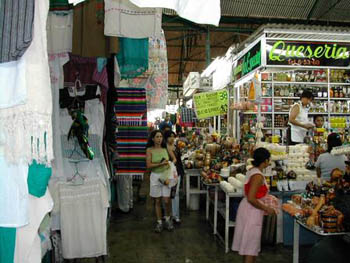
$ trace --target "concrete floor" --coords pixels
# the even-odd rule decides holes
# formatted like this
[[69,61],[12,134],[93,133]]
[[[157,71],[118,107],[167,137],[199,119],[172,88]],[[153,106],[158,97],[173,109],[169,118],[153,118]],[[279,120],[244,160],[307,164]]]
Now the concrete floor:
[[[170,232],[164,231],[160,234],[154,233],[153,229],[155,220],[152,202],[148,196],[148,186],[145,182],[141,190],[141,195],[147,195],[147,201],[143,204],[135,203],[134,208],[130,213],[126,214],[119,212],[113,211],[113,215],[110,223],[108,235],[109,253],[107,260],[108,263],[214,263],[218,262],[223,263],[242,262],[242,258],[235,252],[224,253],[224,247],[212,233],[212,229],[206,220],[203,212],[194,211],[190,212],[182,211],[182,224],[176,227],[175,232]],[[282,263],[292,263],[292,249],[283,247],[284,246],[264,246],[262,252],[258,258],[257,262]]]

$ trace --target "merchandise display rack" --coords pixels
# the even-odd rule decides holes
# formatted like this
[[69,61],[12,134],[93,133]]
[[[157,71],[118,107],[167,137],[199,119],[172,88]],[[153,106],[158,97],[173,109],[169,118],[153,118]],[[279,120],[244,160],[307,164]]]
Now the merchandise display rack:
[[[275,96],[275,89],[276,85],[293,85],[298,87],[301,86],[305,86],[311,90],[315,87],[315,88],[322,87],[327,87],[327,97],[314,97],[313,104],[320,102],[328,102],[327,108],[330,109],[331,107],[331,102],[337,101],[341,101],[345,102],[350,100],[350,97],[342,97],[342,98],[330,96],[330,88],[338,86],[346,86],[350,91],[350,83],[343,83],[329,82],[327,77],[327,82],[306,82],[284,81],[265,80],[260,82],[262,85],[267,84],[271,85],[270,90],[271,96],[262,96],[262,99],[271,99],[271,111],[261,111],[261,115],[271,115],[271,120],[272,126],[264,126],[263,130],[272,130],[273,135],[275,132],[275,130],[284,130],[288,127],[275,126],[275,115],[289,115],[289,111],[275,111],[275,99],[286,100],[291,100],[295,102],[299,101],[300,97],[294,96]],[[329,121],[332,116],[341,116],[350,117],[350,107],[347,112],[334,112],[330,111],[326,112],[317,112],[309,111],[309,119],[313,118],[313,116],[317,115],[321,115],[326,117]],[[242,115],[258,115],[258,111],[242,111]],[[244,101],[249,98],[246,96],[238,96],[240,101]],[[267,73],[272,75],[272,79],[274,79],[274,73]],[[326,69],[328,74],[329,77],[330,69]],[[238,94],[240,94],[240,90],[238,87]],[[348,130],[350,127],[346,127]],[[337,128],[333,128],[334,131]],[[301,69],[296,69],[299,71]],[[348,118],[349,123],[350,118]]]

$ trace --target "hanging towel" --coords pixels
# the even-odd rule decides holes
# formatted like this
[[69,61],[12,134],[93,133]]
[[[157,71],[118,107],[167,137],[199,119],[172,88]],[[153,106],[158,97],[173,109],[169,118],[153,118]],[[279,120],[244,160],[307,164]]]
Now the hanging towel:
[[131,2],[139,7],[146,8],[155,7],[162,8],[166,8],[175,10],[178,14],[181,17],[194,22],[198,24],[212,24],[218,27],[221,16],[221,11],[220,0],[195,0],[197,1],[189,0],[146,0],[148,1],[140,0],[130,0]]
[[34,4],[35,0],[1,0],[0,5],[0,30],[1,34],[0,43],[0,63],[15,61],[19,59],[23,55],[30,45],[32,41],[33,33],[34,8]]
[[105,13],[104,34],[107,36],[112,36],[134,38],[146,38],[154,36],[158,38],[161,32],[162,16],[162,9],[150,8],[140,8],[135,5],[128,0],[105,0]]
[[[6,138],[5,143],[5,158],[11,163],[23,163],[30,164],[34,159],[49,166],[53,158],[52,141],[52,101],[47,49],[46,23],[49,5],[48,1],[35,0],[35,7],[33,39],[30,46],[22,57],[25,61],[25,82],[27,93],[27,98],[25,104],[5,109],[0,109],[0,128]],[[45,133],[46,135],[46,145],[45,142]]]
[[13,263],[14,261],[15,244],[16,240],[16,228],[4,228],[0,227],[0,262],[3,263]]
[[129,86],[141,87],[146,89],[147,103],[147,108],[149,111],[159,109],[165,109],[167,104],[168,98],[168,72],[167,49],[166,42],[163,30],[160,37],[149,37],[149,53],[148,70],[141,76],[129,80]]
[[148,68],[148,50],[149,44],[147,38],[139,39],[124,38],[120,38],[120,50],[118,54],[117,53],[117,58],[119,66],[122,79],[133,78],[138,76],[145,72]]
[[45,195],[48,184],[50,178],[52,173],[51,168],[47,167],[44,166],[46,165],[39,164],[35,161],[29,166],[28,175],[28,185],[29,193],[34,196],[39,198]]

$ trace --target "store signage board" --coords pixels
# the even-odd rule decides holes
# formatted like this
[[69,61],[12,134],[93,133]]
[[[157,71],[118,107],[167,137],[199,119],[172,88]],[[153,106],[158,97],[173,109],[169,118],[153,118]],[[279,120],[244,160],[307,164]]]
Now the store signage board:
[[309,41],[273,40],[266,40],[266,60],[267,66],[287,66],[310,67],[322,67],[345,68],[350,66],[350,44],[346,43],[319,42]]
[[236,80],[237,81],[260,66],[261,66],[261,43],[260,41],[255,45],[245,54],[237,61],[237,64],[233,71],[235,81]]
[[227,114],[228,106],[228,92],[226,89],[222,89],[224,90],[221,90],[210,92],[199,93],[194,95],[193,97],[196,114],[198,119],[202,119],[211,117],[216,116]]

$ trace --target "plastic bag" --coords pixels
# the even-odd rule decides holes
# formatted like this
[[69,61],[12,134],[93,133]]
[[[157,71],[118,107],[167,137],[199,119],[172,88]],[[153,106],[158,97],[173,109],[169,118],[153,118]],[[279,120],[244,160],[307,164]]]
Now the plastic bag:
[[159,179],[164,185],[166,181],[169,180],[169,184],[167,186],[170,188],[177,185],[178,177],[177,171],[176,167],[173,162],[169,162],[169,169],[166,169],[162,174]]

